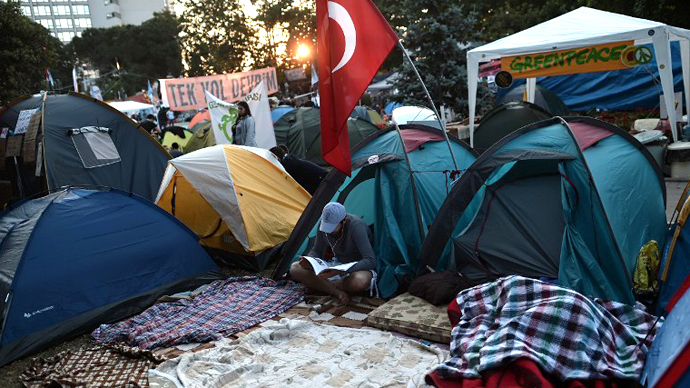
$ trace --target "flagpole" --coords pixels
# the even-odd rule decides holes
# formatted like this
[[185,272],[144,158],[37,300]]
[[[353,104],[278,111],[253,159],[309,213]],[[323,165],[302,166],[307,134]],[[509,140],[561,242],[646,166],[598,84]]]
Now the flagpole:
[[409,55],[405,49],[400,39],[398,39],[398,43],[405,57],[409,62],[416,75],[422,86],[429,103],[433,110],[440,125],[446,141],[455,169],[458,170],[458,165],[453,151],[450,142],[445,126],[441,118],[437,109],[434,104],[429,92],[421,76],[415,66]]

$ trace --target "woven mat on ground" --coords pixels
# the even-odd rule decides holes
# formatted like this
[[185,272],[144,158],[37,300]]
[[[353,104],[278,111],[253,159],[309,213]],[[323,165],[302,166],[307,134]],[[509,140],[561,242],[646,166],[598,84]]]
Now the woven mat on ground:
[[653,325],[656,317],[624,304],[599,300],[591,301],[579,293],[535,280],[517,276],[510,276],[462,291],[449,308],[449,314],[460,319],[452,330],[451,349],[451,358],[438,367],[439,374],[443,377],[461,376],[465,378],[479,378],[482,371],[500,367],[522,357],[533,360],[548,373],[562,380],[573,379],[638,379],[641,373],[646,353],[659,328]]
[[316,322],[354,328],[359,328],[365,326],[368,314],[386,301],[380,299],[355,296],[351,298],[349,304],[342,306],[336,305],[336,300],[329,296],[306,295],[304,301],[292,307],[279,315],[277,318],[300,319],[306,319]]
[[148,387],[148,370],[162,360],[149,351],[121,345],[113,346],[100,346],[72,351],[64,351],[50,358],[37,358],[33,359],[28,369],[21,374],[19,378],[27,388],[69,387],[82,388],[123,388]]
[[450,340],[451,327],[448,319],[447,308],[436,306],[421,298],[405,293],[390,300],[370,313],[367,319],[367,324],[371,326],[386,330],[394,331],[432,341],[448,344]]
[[121,342],[144,349],[152,349],[188,343],[213,341],[228,336],[265,321],[281,313],[302,300],[304,287],[291,281],[274,281],[269,279],[253,277],[242,277],[217,281],[211,284],[192,300],[183,300],[167,303],[158,303],[135,317],[113,324],[102,325],[91,334],[99,344]]
[[437,349],[423,345],[418,342],[396,338],[389,333],[369,328],[355,329],[315,323],[307,321],[283,319],[278,323],[268,324],[238,340],[225,339],[217,343],[215,348],[181,356],[163,363],[149,373],[151,388],[176,388],[170,377],[177,380],[178,387],[193,388],[247,387],[297,387],[301,388],[314,387],[369,388],[378,387],[401,388],[424,387],[424,375],[435,365],[443,360],[447,354]]

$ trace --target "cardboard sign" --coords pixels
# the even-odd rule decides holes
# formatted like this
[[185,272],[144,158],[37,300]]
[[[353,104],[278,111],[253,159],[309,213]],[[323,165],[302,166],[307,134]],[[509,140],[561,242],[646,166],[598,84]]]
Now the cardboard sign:
[[12,136],[7,139],[7,144],[6,148],[5,157],[17,157],[21,155],[22,146],[23,142],[23,135],[18,135],[16,136]]
[[653,52],[648,46],[634,46],[632,41],[627,41],[586,47],[506,57],[501,58],[501,69],[510,72],[515,79],[549,76],[621,69],[647,63],[653,59]]
[[26,132],[30,123],[31,119],[35,113],[39,111],[39,108],[35,108],[37,109],[22,110],[19,114],[14,130],[14,134],[21,134]]
[[269,94],[275,93],[279,90],[275,68],[270,67],[246,72],[201,77],[170,79],[160,79],[163,99],[163,104],[169,106],[171,110],[182,111],[206,107],[205,91],[225,102],[235,102],[241,100],[263,81]]

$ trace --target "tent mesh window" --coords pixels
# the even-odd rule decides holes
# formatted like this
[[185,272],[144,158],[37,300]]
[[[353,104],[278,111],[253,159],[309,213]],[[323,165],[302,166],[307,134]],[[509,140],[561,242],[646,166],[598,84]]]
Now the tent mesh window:
[[92,168],[105,166],[120,162],[121,159],[116,147],[110,136],[110,128],[91,126],[75,128],[68,131],[83,164],[84,168]]

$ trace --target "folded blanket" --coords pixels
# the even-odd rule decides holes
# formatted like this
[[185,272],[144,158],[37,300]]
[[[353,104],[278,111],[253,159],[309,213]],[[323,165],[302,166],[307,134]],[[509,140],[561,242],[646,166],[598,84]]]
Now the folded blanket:
[[302,285],[289,281],[274,281],[269,279],[254,277],[242,277],[217,281],[211,284],[192,300],[183,300],[167,303],[158,303],[136,316],[118,323],[101,325],[92,333],[92,337],[99,343],[123,342],[131,346],[137,346],[143,349],[151,349],[195,342],[209,342],[234,334],[276,316],[302,300],[304,289]]
[[641,310],[621,303],[599,300],[592,301],[576,292],[539,281],[518,276],[510,276],[462,291],[449,308],[449,316],[459,318],[451,333],[451,358],[436,368],[439,375],[445,378],[462,377],[470,379],[480,378],[480,372],[500,367],[523,357],[534,361],[547,373],[561,380],[574,379],[638,379],[642,371],[646,353],[659,328],[659,324],[654,325],[655,317]]

